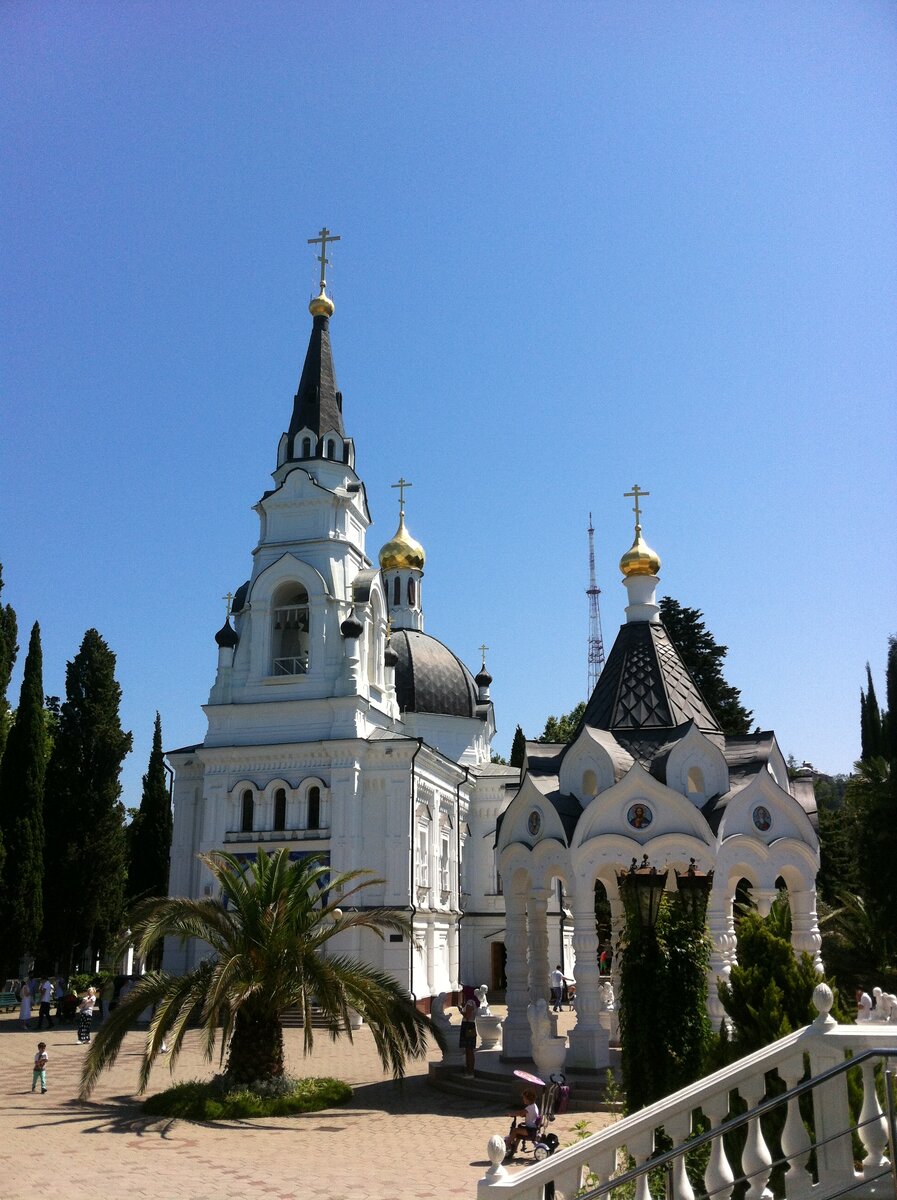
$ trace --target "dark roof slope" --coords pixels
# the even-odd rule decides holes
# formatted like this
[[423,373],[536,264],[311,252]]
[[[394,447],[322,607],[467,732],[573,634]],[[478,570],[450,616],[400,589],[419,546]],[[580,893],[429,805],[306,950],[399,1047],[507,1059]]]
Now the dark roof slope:
[[408,711],[466,717],[475,717],[477,713],[477,689],[470,671],[442,642],[420,631],[401,629],[392,632],[391,645],[397,656],[395,675],[397,699],[400,711]]
[[612,732],[618,736],[671,732],[692,720],[704,734],[722,734],[721,726],[711,712],[664,626],[646,622],[631,622],[622,626],[583,716],[583,724]]
[[342,397],[337,390],[329,334],[329,317],[317,314],[313,319],[313,325],[288,432],[291,447],[295,434],[305,428],[311,429],[318,437],[330,430],[336,430],[340,437],[345,437],[341,408]]

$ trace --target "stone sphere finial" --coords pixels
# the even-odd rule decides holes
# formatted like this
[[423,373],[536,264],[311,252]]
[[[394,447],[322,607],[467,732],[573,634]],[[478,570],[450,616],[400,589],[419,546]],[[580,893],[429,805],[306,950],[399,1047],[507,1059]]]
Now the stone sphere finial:
[[820,982],[815,988],[813,994],[813,1003],[819,1014],[814,1024],[820,1024],[827,1025],[835,1023],[830,1013],[834,1000],[832,989],[825,982]]
[[498,1177],[507,1174],[502,1164],[508,1150],[507,1145],[503,1136],[496,1134],[491,1136],[487,1144],[487,1155],[490,1161],[491,1165],[487,1172],[487,1177]]

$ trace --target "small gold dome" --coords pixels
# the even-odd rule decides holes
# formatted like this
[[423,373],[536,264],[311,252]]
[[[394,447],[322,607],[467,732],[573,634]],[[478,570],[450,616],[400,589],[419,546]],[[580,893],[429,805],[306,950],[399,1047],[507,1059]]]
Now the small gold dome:
[[328,317],[332,316],[335,308],[333,301],[326,295],[322,286],[321,292],[317,297],[313,298],[309,305],[309,311],[314,316],[324,316]]
[[385,571],[397,569],[411,569],[422,570],[425,562],[425,553],[423,547],[408,532],[405,525],[404,514],[401,513],[399,526],[393,538],[384,545],[380,551],[379,558],[381,569]]
[[661,560],[655,551],[646,544],[641,535],[641,526],[637,524],[634,542],[630,549],[623,555],[620,561],[620,570],[625,577],[636,575],[656,576],[660,570]]

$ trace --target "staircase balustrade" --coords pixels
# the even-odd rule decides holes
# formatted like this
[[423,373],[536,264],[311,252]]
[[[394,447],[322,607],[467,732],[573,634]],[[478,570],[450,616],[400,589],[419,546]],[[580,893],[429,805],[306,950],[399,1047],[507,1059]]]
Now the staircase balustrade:
[[[731,1200],[734,1193],[745,1200],[771,1200],[770,1181],[778,1167],[777,1194],[789,1200],[831,1200],[841,1194],[897,1198],[897,1176],[894,1165],[894,1099],[889,1093],[885,1113],[876,1088],[876,1066],[880,1063],[897,1065],[897,1029],[893,1024],[840,1026],[828,1015],[832,993],[821,984],[813,998],[821,1015],[811,1025],[554,1154],[549,1159],[513,1174],[497,1164],[478,1184],[477,1200],[571,1200],[610,1195],[627,1184],[624,1195],[640,1200],[660,1200],[654,1173],[662,1168],[664,1200]],[[858,1120],[851,1121],[848,1099],[848,1070],[860,1076],[864,1099]],[[702,1179],[687,1168],[685,1151],[709,1147]],[[784,1114],[780,1135],[774,1138],[763,1118],[776,1107]],[[813,1114],[809,1130],[800,1109],[800,1097],[810,1094]],[[744,1145],[738,1162],[729,1161],[736,1139],[725,1137],[737,1130]],[[863,1148],[860,1163],[854,1161],[853,1136]],[[815,1149],[814,1176],[808,1169]],[[887,1088],[894,1081],[887,1071]]]

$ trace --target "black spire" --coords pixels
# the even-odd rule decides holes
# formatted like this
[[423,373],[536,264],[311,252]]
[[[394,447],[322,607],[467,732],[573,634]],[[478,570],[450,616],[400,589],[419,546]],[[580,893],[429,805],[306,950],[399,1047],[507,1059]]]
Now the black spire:
[[[345,437],[342,415],[342,395],[337,389],[329,333],[329,314],[319,311],[314,313],[313,325],[288,432],[289,444],[293,447],[295,435],[302,430],[309,429],[315,436],[315,444],[312,448],[311,456],[319,455],[318,441],[322,435],[335,430],[340,439]],[[301,446],[294,446],[291,458],[307,457],[301,453]]]

